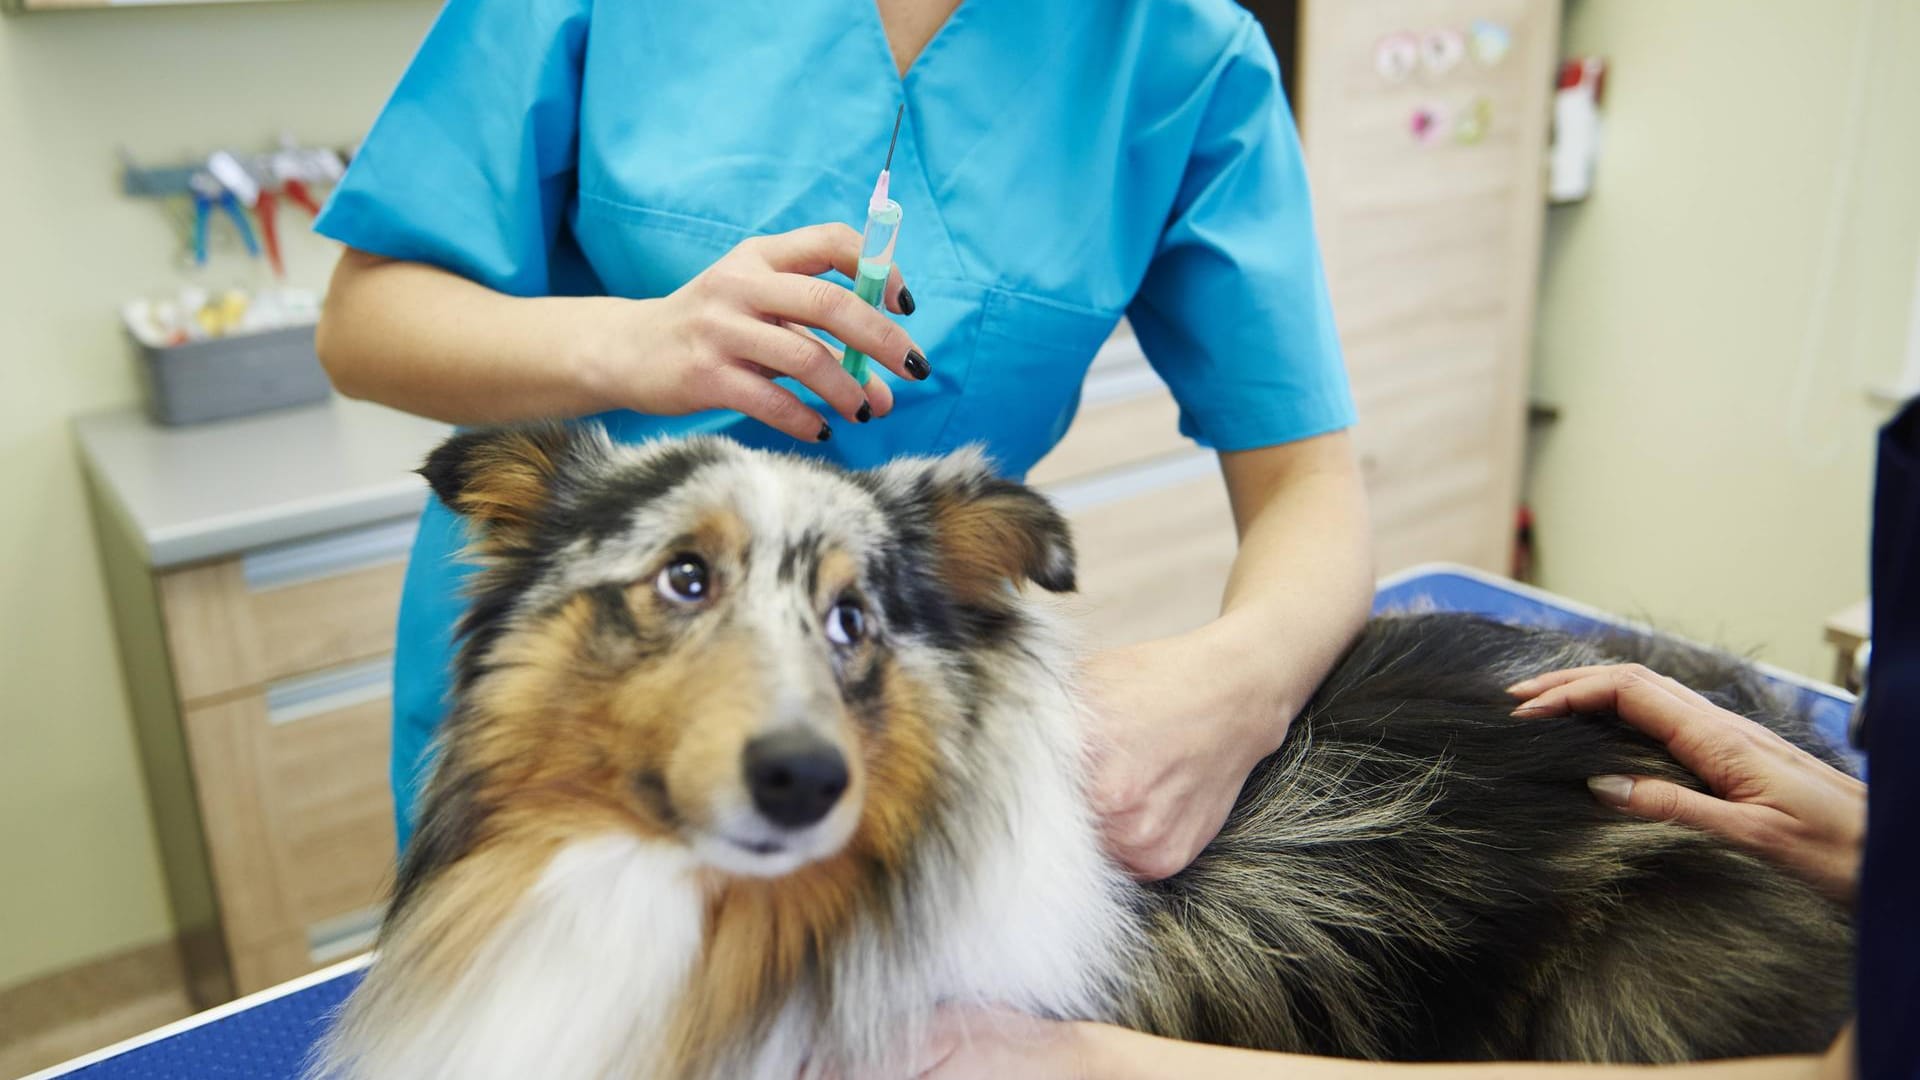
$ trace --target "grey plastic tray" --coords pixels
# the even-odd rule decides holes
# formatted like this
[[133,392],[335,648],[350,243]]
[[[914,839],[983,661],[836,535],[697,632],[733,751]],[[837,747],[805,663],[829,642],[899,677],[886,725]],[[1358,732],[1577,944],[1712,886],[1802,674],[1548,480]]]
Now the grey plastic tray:
[[156,348],[134,340],[149,415],[160,424],[181,425],[245,415],[326,400],[331,387],[315,351],[313,326],[302,326]]

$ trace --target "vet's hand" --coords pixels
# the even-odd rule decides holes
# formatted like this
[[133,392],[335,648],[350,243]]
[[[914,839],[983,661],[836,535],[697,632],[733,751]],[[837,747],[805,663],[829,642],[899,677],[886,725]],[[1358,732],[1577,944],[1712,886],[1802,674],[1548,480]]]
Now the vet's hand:
[[1084,1025],[1039,1019],[1006,1009],[951,1007],[942,1010],[911,1074],[918,1080],[1027,1080],[1079,1080],[1090,1075],[1087,1070]]
[[1220,831],[1252,767],[1279,745],[1285,726],[1225,679],[1206,676],[1220,667],[1218,651],[1208,647],[1204,631],[1097,653],[1088,663],[1084,678],[1094,725],[1092,803],[1101,817],[1109,851],[1141,880],[1158,880],[1183,870]]
[[[840,284],[814,276],[835,268],[850,277],[856,273],[861,235],[842,223],[747,239],[669,296],[656,300],[613,302],[603,309],[608,318],[591,333],[589,377],[599,397],[621,407],[656,415],[679,415],[714,408],[736,409],[800,440],[814,442],[831,436],[824,417],[772,379],[788,375],[809,388],[848,420],[859,422],[889,413],[893,405],[891,390],[874,372],[863,387],[841,368],[838,353],[812,332],[823,329],[904,378],[924,379],[931,373],[925,358],[905,330]],[[886,288],[887,307],[904,315],[913,305],[896,268]]]
[[1591,778],[1588,783],[1599,800],[1642,818],[1675,821],[1713,833],[1790,869],[1844,904],[1853,903],[1865,832],[1865,786],[1793,745],[1762,726],[1715,705],[1678,682],[1635,664],[1562,670],[1517,683],[1508,692],[1526,700],[1513,715],[1537,717],[1612,710],[1631,725],[1665,745],[1676,760],[1700,777],[1714,794],[1709,795],[1659,779],[1613,776]]

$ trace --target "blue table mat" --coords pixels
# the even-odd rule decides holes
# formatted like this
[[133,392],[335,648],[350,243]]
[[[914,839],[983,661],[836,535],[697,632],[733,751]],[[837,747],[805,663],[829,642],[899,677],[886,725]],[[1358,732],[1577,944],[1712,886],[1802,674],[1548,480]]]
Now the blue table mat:
[[[1506,581],[1459,570],[1437,570],[1417,573],[1401,579],[1391,579],[1376,592],[1375,613],[1425,609],[1474,612],[1514,624],[1543,626],[1578,634],[1635,627],[1625,621],[1575,606],[1566,600]],[[1813,726],[1864,775],[1864,759],[1849,748],[1847,734],[1855,699],[1831,687],[1782,676],[1771,679],[1776,686],[1796,696],[1798,705],[1808,710]]]
[[221,1018],[58,1075],[93,1080],[294,1080],[302,1075],[309,1052],[322,1036],[333,1014],[363,977],[364,971],[355,971],[263,1001]]
[[[363,976],[356,970],[259,1003],[93,1063],[48,1075],[96,1080],[296,1080],[334,1011]],[[1431,570],[1389,580],[1376,595],[1375,611],[1427,609],[1475,612],[1513,623],[1548,626],[1577,633],[1618,628],[1624,624],[1595,612],[1582,611],[1550,596],[1465,571]],[[1796,683],[1783,682],[1813,709],[1818,727],[1841,747],[1852,704],[1849,698]]]

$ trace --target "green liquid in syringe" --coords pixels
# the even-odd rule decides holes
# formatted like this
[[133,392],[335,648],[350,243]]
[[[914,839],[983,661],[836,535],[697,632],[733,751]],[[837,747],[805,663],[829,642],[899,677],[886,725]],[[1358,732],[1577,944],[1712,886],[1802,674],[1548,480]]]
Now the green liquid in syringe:
[[[858,275],[855,280],[854,291],[864,301],[877,309],[882,307],[884,291],[891,266],[879,260],[862,259],[858,265]],[[842,366],[856,381],[864,384],[868,375],[868,357],[863,353],[849,345],[843,355]]]

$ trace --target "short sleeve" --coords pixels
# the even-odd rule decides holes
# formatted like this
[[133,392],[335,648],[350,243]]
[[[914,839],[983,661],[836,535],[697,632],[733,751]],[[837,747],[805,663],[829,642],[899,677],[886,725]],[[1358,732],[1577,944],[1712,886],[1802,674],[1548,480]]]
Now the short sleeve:
[[316,224],[317,231],[350,246],[387,257],[429,263],[511,295],[540,295],[554,291],[555,250],[577,175],[580,75],[587,34],[588,0],[451,0],[439,15]]
[[1248,15],[1212,75],[1212,87],[1194,97],[1198,121],[1176,202],[1128,315],[1147,356],[1181,405],[1180,431],[1203,444],[1225,452],[1278,444],[1349,427],[1354,413],[1313,224],[1305,166],[1271,47],[1258,23]]

